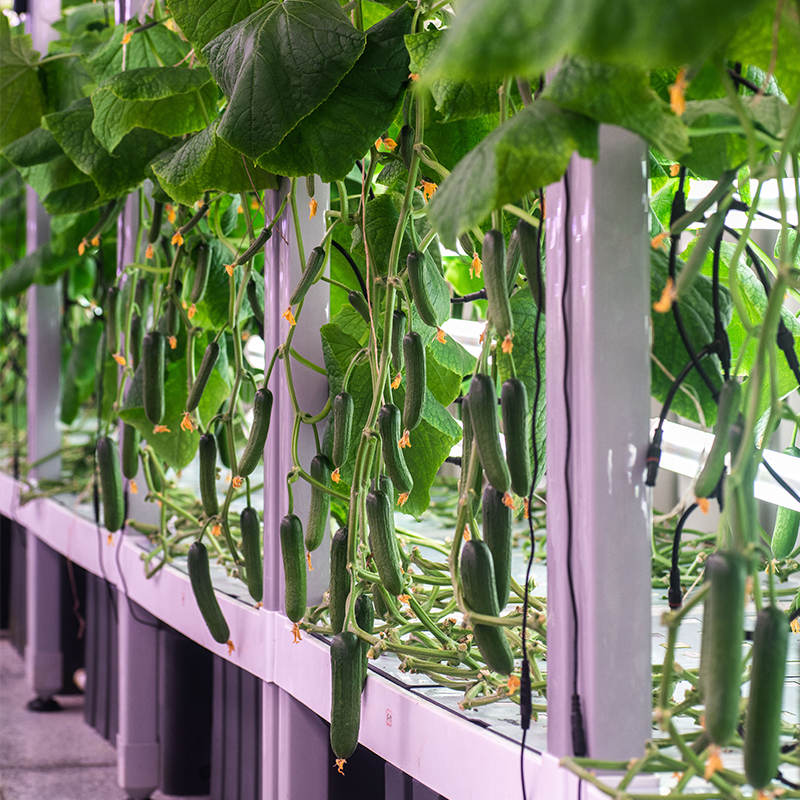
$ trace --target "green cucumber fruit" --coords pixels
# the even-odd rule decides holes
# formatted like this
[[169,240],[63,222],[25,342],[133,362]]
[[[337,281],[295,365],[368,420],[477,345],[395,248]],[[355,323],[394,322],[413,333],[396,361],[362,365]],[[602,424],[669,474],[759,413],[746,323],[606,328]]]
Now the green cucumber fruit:
[[767,606],[758,613],[753,638],[750,689],[744,728],[744,768],[748,782],[754,789],[764,789],[776,775],[780,761],[780,742],[782,699],[785,675],[789,625],[786,614],[775,606]]
[[231,637],[228,625],[220,608],[211,582],[209,561],[206,548],[200,541],[196,541],[190,546],[187,562],[191,586],[199,609],[214,640],[220,643],[227,643]]
[[497,415],[497,397],[494,382],[490,376],[482,373],[476,373],[471,382],[469,392],[469,412],[475,441],[477,445],[481,463],[489,481],[498,491],[504,493],[509,490],[511,482],[508,466],[499,441],[500,436]]
[[707,557],[705,569],[705,579],[709,584],[704,607],[700,678],[705,705],[705,728],[712,741],[719,746],[725,746],[734,734],[738,723],[741,685],[742,646],[744,635],[744,613],[746,562],[741,554],[730,551],[718,551]]
[[121,308],[121,294],[118,286],[110,286],[107,291],[104,307],[106,343],[109,354],[113,354],[118,353],[119,343]]
[[148,454],[148,467],[152,484],[153,491],[157,493],[162,493],[164,488],[164,481],[163,470],[161,466],[153,455]]
[[374,605],[376,615],[383,620],[389,612],[389,609],[386,604],[378,584],[373,584],[371,588]]
[[187,397],[186,410],[190,412],[194,411],[199,404],[204,390],[219,356],[220,349],[217,341],[212,341],[207,346],[202,359],[194,381]]
[[348,293],[348,300],[350,304],[359,314],[364,320],[369,327],[370,324],[370,314],[369,307],[366,300],[362,294],[358,291],[353,290]]
[[411,161],[413,153],[413,148],[415,136],[415,132],[413,128],[405,123],[400,130],[398,137],[398,149],[402,160],[407,170],[410,169]]
[[201,501],[205,514],[209,517],[219,514],[219,508],[216,487],[216,461],[217,451],[215,437],[210,433],[206,432],[200,436],[199,445],[199,478]]
[[131,357],[132,365],[134,372],[141,360],[143,349],[144,326],[141,315],[134,313],[131,318],[129,352]]
[[[795,547],[800,529],[800,511],[781,506],[777,510],[776,517],[771,539],[772,550],[776,559],[783,559],[788,557]],[[793,446],[789,446],[783,452],[788,455],[800,458],[800,448]]]
[[362,679],[362,653],[359,640],[352,632],[347,631],[334,635],[331,645],[331,695],[330,740],[332,750],[337,759],[348,759],[357,748],[360,723]]
[[262,458],[269,427],[273,402],[273,396],[271,391],[264,386],[256,391],[254,399],[254,417],[249,436],[238,465],[237,476],[246,477],[253,471]]
[[503,501],[504,496],[491,486],[487,486],[483,494],[482,514],[483,526],[483,537],[491,553],[494,567],[495,584],[497,592],[498,608],[502,611],[508,602],[511,576],[512,542],[512,510]]
[[138,473],[139,463],[139,455],[138,451],[139,437],[137,429],[133,426],[123,422],[122,437],[122,473],[124,477],[130,480],[134,480]]
[[332,460],[335,467],[339,467],[346,461],[351,434],[354,409],[353,396],[344,390],[335,396],[332,407],[333,423]]
[[705,498],[712,494],[718,483],[722,474],[725,456],[730,448],[731,440],[731,426],[738,416],[741,394],[741,388],[739,383],[734,377],[724,382],[720,390],[717,416],[714,426],[714,440],[703,467],[696,480],[695,487],[695,493],[697,497]]
[[261,526],[257,511],[248,505],[242,511],[240,516],[241,534],[242,539],[241,548],[244,559],[246,583],[251,597],[257,602],[261,602],[263,598],[263,562],[261,548]]
[[[330,506],[330,494],[316,486],[312,485],[308,519],[305,532],[305,543],[307,551],[312,552],[319,547],[327,529]],[[317,454],[312,459],[309,471],[311,477],[327,487],[331,486],[331,465],[327,457],[321,454]]]
[[208,283],[210,270],[209,262],[210,262],[208,245],[202,243],[197,247],[196,254],[197,254],[194,274],[194,278],[190,295],[190,302],[194,304],[200,302],[204,297]]
[[299,622],[306,613],[306,563],[302,524],[300,519],[294,514],[287,514],[282,519],[280,525],[280,537],[285,583],[285,601],[284,606],[287,617],[294,622]]
[[404,312],[397,309],[393,311],[391,343],[391,350],[392,370],[395,375],[402,371],[404,365],[402,343],[406,328],[407,318]]
[[109,532],[114,532],[122,528],[124,523],[124,500],[118,450],[115,441],[105,436],[98,438],[96,446],[96,453],[104,515],[104,525]]
[[156,242],[160,235],[163,215],[163,203],[158,201],[154,201],[153,208],[153,212],[150,225],[148,232],[148,243],[152,244]]
[[505,257],[506,267],[506,286],[509,297],[514,290],[519,271],[521,256],[521,251],[520,236],[518,228],[515,228],[510,238]]
[[[468,468],[468,460],[472,450],[472,444],[474,437],[469,408],[469,395],[462,396],[461,409],[462,431],[462,458],[461,467],[463,480],[466,480]],[[477,507],[480,502],[481,490],[483,482],[483,472],[480,463],[479,453],[477,457],[478,463],[475,473],[475,479],[471,489],[474,494],[473,508],[477,511]]]
[[487,298],[487,318],[495,329],[499,338],[503,339],[512,332],[513,322],[507,287],[505,268],[505,249],[502,232],[495,230],[489,230],[483,240],[482,257],[484,282]]
[[412,298],[417,312],[424,323],[432,327],[437,327],[436,312],[425,281],[425,275],[424,254],[412,250],[408,254],[406,261],[407,273]]
[[306,266],[298,284],[290,298],[290,305],[294,305],[302,300],[309,289],[318,278],[321,272],[324,268],[325,256],[325,248],[318,246],[312,249],[307,257]]
[[366,508],[369,531],[369,543],[378,573],[385,589],[395,596],[402,593],[403,585],[400,554],[395,531],[393,510],[390,498],[381,489],[374,489],[367,494]]
[[[372,633],[374,628],[375,610],[369,595],[362,593],[357,598],[354,611],[356,624],[366,633]],[[368,658],[367,654],[370,646],[366,640],[360,639],[360,643],[362,652],[362,688],[366,681],[368,668]]]
[[[178,308],[172,297],[168,296],[165,300],[164,309],[157,326],[160,333],[167,337],[172,336],[177,336],[179,328],[179,315]],[[176,281],[176,293],[180,296],[181,289]]]
[[378,414],[378,427],[382,442],[382,453],[386,471],[394,485],[400,493],[410,492],[413,487],[413,479],[398,444],[401,434],[401,417],[399,408],[392,404],[384,404]]
[[165,340],[159,331],[154,330],[147,333],[144,338],[142,362],[143,372],[143,399],[145,415],[154,426],[160,424],[163,418],[165,409]]
[[330,560],[329,603],[330,622],[333,633],[338,634],[343,630],[346,614],[346,604],[350,589],[350,574],[347,568],[348,556],[347,548],[348,542],[348,528],[342,527],[334,535],[331,540]]
[[412,431],[417,427],[422,418],[423,405],[426,386],[426,361],[424,345],[420,336],[416,331],[412,331],[403,336],[403,349],[406,371],[405,393],[402,420],[406,429]]
[[527,392],[524,384],[517,378],[513,377],[505,380],[501,388],[501,413],[506,444],[505,455],[510,474],[512,490],[519,496],[527,497],[530,490],[531,472],[528,430],[528,407]]
[[545,301],[544,296],[540,297],[539,288],[540,283],[544,290],[544,273],[540,278],[538,272],[541,260],[539,254],[539,236],[536,228],[523,220],[520,220],[516,227],[515,232],[519,235],[520,251],[523,267],[527,280],[527,286],[536,305],[544,312],[545,308]]
[[[499,616],[493,561],[491,553],[486,543],[472,538],[464,544],[461,554],[460,567],[463,594],[468,608],[480,614]],[[508,675],[513,671],[514,661],[513,655],[502,628],[493,625],[473,624],[473,633],[480,652],[489,667],[500,674]]]

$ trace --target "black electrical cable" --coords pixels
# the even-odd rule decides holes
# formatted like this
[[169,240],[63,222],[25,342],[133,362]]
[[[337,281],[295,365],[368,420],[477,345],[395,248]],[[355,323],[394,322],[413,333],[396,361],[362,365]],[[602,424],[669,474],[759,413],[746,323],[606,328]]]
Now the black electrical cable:
[[354,273],[358,281],[362,293],[365,299],[367,298],[367,288],[364,279],[349,252],[338,242],[334,239],[331,239],[331,244],[345,259]]
[[730,342],[723,322],[720,306],[720,291],[719,274],[722,238],[724,234],[721,230],[714,244],[712,274],[712,303],[714,319],[714,343],[716,347],[716,351],[723,369],[724,378],[726,381],[730,378],[731,358]]
[[463,295],[454,294],[450,299],[450,304],[457,304],[470,302],[475,300],[486,299],[487,297],[486,290],[484,289],[469,294]]
[[796,502],[800,503],[800,496],[775,470],[762,456],[762,462],[769,473],[773,478]]
[[682,603],[682,590],[680,580],[679,557],[682,531],[689,517],[696,508],[698,508],[698,504],[694,501],[682,514],[676,526],[673,539],[671,559],[671,566],[669,579],[668,602],[670,609],[677,609],[681,607]]

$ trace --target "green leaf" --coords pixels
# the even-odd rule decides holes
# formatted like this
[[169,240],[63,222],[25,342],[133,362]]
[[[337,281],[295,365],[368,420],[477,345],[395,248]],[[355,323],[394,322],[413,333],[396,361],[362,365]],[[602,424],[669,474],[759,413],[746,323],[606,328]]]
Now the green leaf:
[[63,110],[77,100],[84,96],[84,87],[92,82],[92,77],[81,58],[75,57],[43,62],[40,66],[40,78],[44,91],[46,106],[43,113],[48,113]]
[[448,406],[458,396],[461,386],[463,377],[472,373],[475,368],[476,359],[457,342],[448,336],[443,344],[434,336],[426,349],[426,365],[427,384],[434,398],[444,406]]
[[123,195],[141,183],[145,176],[145,169],[151,159],[165,147],[169,140],[155,132],[137,129],[125,136],[113,155],[109,154],[97,139],[92,131],[93,110],[89,98],[83,98],[64,111],[46,115],[43,119],[44,125],[53,135],[66,154],[80,170],[91,177],[103,198],[111,198]]
[[548,84],[544,95],[562,108],[586,115],[599,122],[620,126],[640,135],[668,157],[675,161],[690,148],[687,127],[656,94],[650,87],[648,71],[634,67],[601,64],[583,59],[572,58],[567,60]]
[[[436,110],[441,114],[444,121],[450,121],[476,117],[498,110],[498,81],[484,80],[463,81],[443,77],[431,83],[430,89],[434,99]],[[411,59],[410,69],[412,73],[424,73],[441,44],[443,32],[436,29],[429,29],[405,36],[405,43]]]
[[66,214],[89,210],[102,204],[103,200],[94,182],[85,174],[79,170],[71,160],[62,154],[47,163],[20,168],[20,174],[25,182],[31,186],[38,195],[46,211],[53,215]]
[[63,151],[51,133],[41,127],[37,127],[8,145],[4,151],[5,155],[12,164],[18,168],[28,167],[44,163],[63,155]]
[[4,14],[0,14],[0,108],[3,112],[0,116],[0,149],[38,126],[44,109],[44,99],[37,72],[38,53],[32,49],[30,36],[12,33],[8,19]]
[[391,124],[408,78],[408,57],[401,40],[411,22],[412,12],[409,6],[404,5],[399,9],[367,31],[366,47],[358,60],[327,100],[289,132],[278,147],[260,158],[259,163],[269,170],[291,176],[317,174],[325,181],[334,181],[345,177],[354,163]]
[[539,100],[504,123],[489,135],[463,159],[441,185],[430,202],[430,219],[446,245],[452,244],[460,232],[483,221],[491,211],[518,199],[528,192],[558,180],[563,174],[573,152],[577,150],[582,156],[594,158],[597,154],[597,124],[586,117],[563,110],[546,100]]
[[737,167],[744,162],[748,156],[746,140],[742,134],[737,132],[702,135],[702,130],[716,130],[727,127],[740,130],[740,122],[733,112],[728,101],[723,99],[688,101],[682,119],[689,126],[691,139],[691,153],[684,154],[680,161],[699,177],[717,180],[724,171]]
[[[459,162],[489,134],[498,127],[499,113],[494,113],[471,119],[467,119],[454,122],[443,122],[433,118],[429,124],[427,118],[424,133],[425,144],[433,151],[437,161],[451,172]],[[430,174],[423,165],[421,174],[437,182],[441,179],[438,174]]]
[[218,92],[207,70],[182,67],[144,67],[119,73],[107,81],[92,93],[91,100],[94,112],[92,131],[100,142],[109,152],[113,152],[125,135],[136,128],[142,128],[173,137],[203,129],[213,112]]
[[450,309],[450,293],[448,285],[439,268],[428,250],[424,253],[422,261],[422,280],[425,292],[430,299],[434,310],[436,323],[439,327],[451,316]]
[[[372,268],[379,274],[386,274],[395,229],[397,225],[402,198],[398,193],[388,192],[367,202],[365,211],[366,219],[366,235]],[[404,269],[407,254],[414,247],[407,229],[403,232],[399,261],[400,267]],[[364,254],[363,242],[359,242],[358,246],[353,246],[352,251],[360,255]]]
[[[230,287],[230,280],[224,267],[232,259],[232,255],[218,239],[211,239],[209,243],[208,267],[209,273],[207,288],[202,300],[196,304],[196,314],[191,321],[194,326],[206,329],[217,330],[227,323]],[[240,284],[244,269],[242,266],[236,266],[234,273],[236,288]]]
[[43,284],[53,283],[58,277],[76,264],[78,260],[76,253],[60,256],[53,253],[50,244],[46,243],[25,256],[0,274],[0,299],[7,299],[19,295],[34,283]]
[[198,53],[206,44],[229,28],[247,17],[262,5],[262,0],[167,0],[167,5],[171,14],[183,33]]
[[222,115],[218,133],[228,144],[252,158],[257,159],[278,146],[288,133],[330,95],[364,50],[367,37],[352,26],[335,0],[269,0],[264,6],[217,37],[203,49],[211,73],[230,101]]

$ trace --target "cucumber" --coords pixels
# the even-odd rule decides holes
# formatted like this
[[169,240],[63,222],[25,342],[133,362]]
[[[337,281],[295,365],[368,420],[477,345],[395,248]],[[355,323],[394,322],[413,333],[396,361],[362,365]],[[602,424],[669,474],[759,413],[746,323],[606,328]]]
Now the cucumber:
[[[788,557],[795,547],[800,529],[800,511],[795,510],[784,507],[778,507],[771,540],[772,550],[775,558],[782,559]],[[800,448],[791,445],[784,450],[785,454],[800,458]]]
[[359,291],[349,291],[348,298],[350,304],[359,314],[364,320],[369,327],[370,324],[370,316],[369,307],[365,298]]
[[240,520],[242,541],[241,548],[244,559],[246,581],[249,593],[255,601],[260,603],[263,598],[263,562],[261,550],[261,526],[257,511],[248,505],[241,511]]
[[406,369],[406,378],[404,404],[402,420],[406,429],[412,431],[417,427],[422,418],[423,404],[426,386],[426,362],[424,345],[420,336],[416,331],[412,331],[403,336],[403,351]]
[[413,480],[398,444],[401,435],[400,426],[400,412],[398,407],[392,404],[384,404],[378,414],[378,427],[382,442],[382,453],[386,471],[394,485],[400,493],[410,492],[413,487]]
[[160,424],[163,418],[165,409],[165,340],[159,331],[154,330],[147,333],[144,338],[142,362],[143,372],[143,397],[145,416],[154,425]]
[[331,540],[330,561],[329,603],[330,623],[334,634],[340,633],[343,629],[346,613],[346,603],[350,588],[350,574],[347,568],[348,555],[347,550],[348,529],[342,526],[334,535]]
[[[461,409],[461,417],[463,429],[462,442],[462,460],[461,464],[462,474],[462,478],[466,481],[466,477],[468,465],[467,461],[472,449],[472,444],[474,437],[469,408],[469,395],[462,396]],[[483,479],[483,472],[479,462],[475,475],[475,480],[471,488],[475,495],[473,506],[475,511],[480,502],[480,498]]]
[[[218,420],[215,426],[214,430],[220,461],[226,468],[230,469],[231,465],[229,440],[227,427],[222,420]],[[218,413],[224,414],[227,409],[227,402],[224,402],[221,406]]]
[[386,590],[395,596],[402,593],[403,585],[400,556],[394,525],[394,517],[391,501],[386,493],[378,488],[367,493],[366,504],[367,519],[369,528],[369,543],[381,581]]
[[282,519],[280,525],[280,537],[285,583],[285,601],[284,606],[287,617],[295,623],[302,619],[306,611],[306,564],[302,525],[301,520],[294,514],[287,514]]
[[375,612],[378,617],[382,619],[389,613],[389,609],[386,604],[380,590],[378,584],[373,584],[371,589],[374,605]]
[[357,748],[360,720],[362,677],[362,653],[359,640],[352,632],[347,631],[334,635],[331,645],[331,695],[330,740],[332,750],[337,759],[348,759]]
[[503,494],[509,490],[511,481],[509,470],[500,445],[497,415],[497,397],[494,382],[490,376],[476,372],[471,382],[469,392],[469,412],[474,436],[482,466],[490,483]]
[[139,455],[138,451],[139,435],[135,427],[123,422],[122,437],[122,456],[121,463],[123,476],[130,480],[134,479],[138,473],[139,463]]
[[148,464],[152,485],[152,489],[157,493],[162,493],[164,488],[163,471],[160,464],[159,464],[154,456],[148,454]]
[[118,352],[119,344],[121,305],[121,296],[118,286],[112,286],[108,288],[104,305],[106,343],[109,354],[113,355]]
[[505,455],[510,475],[512,489],[519,496],[527,497],[530,491],[531,473],[528,427],[528,404],[526,386],[518,379],[513,377],[505,380],[501,388],[501,413],[506,444]]
[[515,287],[516,281],[519,271],[521,256],[520,234],[518,228],[515,228],[511,235],[505,256],[506,282],[506,287],[509,298]]
[[417,312],[424,323],[432,327],[438,327],[436,312],[432,301],[428,293],[428,288],[425,282],[424,254],[412,250],[408,255],[406,261],[407,273],[412,298]]
[[415,132],[413,128],[405,123],[400,130],[398,138],[398,149],[402,160],[407,170],[410,169],[411,161],[413,153],[413,148],[415,136]]
[[540,268],[539,237],[537,229],[521,219],[514,230],[519,236],[521,262],[527,279],[527,286],[536,305],[544,312],[545,308],[545,298],[539,294],[539,283],[544,290],[544,273],[540,278],[538,272]]
[[487,486],[483,494],[482,514],[483,518],[483,537],[491,553],[494,570],[495,584],[497,592],[498,608],[502,611],[508,602],[510,588],[512,547],[512,510],[503,503],[503,495],[491,486]]
[[231,637],[228,625],[220,608],[211,582],[209,561],[206,548],[200,541],[196,541],[190,546],[187,562],[191,586],[199,609],[214,640],[220,643],[227,643]]
[[163,203],[158,201],[154,201],[153,206],[153,212],[150,226],[148,232],[148,243],[152,244],[156,242],[160,235],[163,215]]
[[219,513],[219,508],[216,487],[216,461],[217,451],[215,437],[209,432],[200,435],[199,446],[199,479],[201,500],[204,511],[209,518]]
[[720,746],[726,745],[735,733],[739,718],[745,592],[746,562],[741,554],[730,551],[717,551],[706,559],[705,579],[710,585],[704,606],[700,677],[705,704],[705,728],[712,742]]
[[[494,568],[491,553],[486,543],[472,538],[464,544],[461,554],[460,565],[463,595],[468,607],[478,613],[495,616],[499,616]],[[493,625],[473,624],[473,635],[480,652],[489,667],[500,674],[508,675],[513,671],[514,661],[512,652],[502,629]]]
[[251,274],[247,287],[247,298],[256,321],[261,335],[263,336],[265,323],[263,305],[258,296],[255,278]]
[[312,249],[307,257],[306,266],[298,284],[290,298],[290,305],[294,305],[302,300],[311,286],[318,278],[321,272],[324,268],[325,256],[325,248],[318,246]]
[[513,323],[506,281],[505,266],[505,250],[502,232],[495,230],[489,230],[483,240],[482,256],[484,281],[487,297],[487,318],[495,329],[499,338],[503,339],[512,332]]
[[133,369],[136,370],[142,358],[144,329],[144,325],[139,314],[134,313],[131,318],[129,349]]
[[[179,315],[178,308],[171,296],[166,298],[163,312],[158,323],[158,331],[167,337],[172,336],[177,336],[179,327]],[[179,297],[181,290],[180,285],[176,283],[176,291]]]
[[256,391],[254,399],[254,418],[248,439],[238,465],[237,474],[242,477],[246,477],[254,470],[256,465],[262,460],[265,443],[269,428],[273,399],[272,391],[263,386]]
[[[375,610],[372,602],[370,598],[367,594],[362,593],[357,598],[354,611],[356,624],[366,633],[372,633],[374,628]],[[361,666],[362,664],[362,688],[366,682],[368,667],[368,658],[367,654],[370,646],[366,640],[360,639],[362,655]]]
[[124,500],[118,450],[115,441],[105,436],[98,438],[96,446],[96,455],[99,474],[104,516],[104,525],[109,532],[114,532],[122,528],[124,523]]
[[194,304],[200,302],[204,297],[208,283],[210,270],[209,263],[209,248],[204,242],[197,246],[197,255],[194,274],[194,278],[190,295],[190,302]]
[[[320,546],[327,528],[330,506],[330,494],[315,486],[312,485],[308,519],[305,534],[305,544],[308,551],[312,552]],[[309,472],[312,478],[329,487],[331,483],[331,465],[327,457],[321,454],[317,454],[312,459]]]
[[407,317],[403,311],[395,309],[393,314],[391,344],[391,348],[392,367],[394,374],[401,372],[404,366],[402,344],[403,338],[406,328]]
[[332,408],[333,422],[332,460],[335,467],[339,467],[346,461],[351,434],[354,409],[354,402],[352,396],[345,390],[335,396]]
[[744,763],[746,779],[754,789],[764,789],[776,775],[780,760],[780,740],[782,697],[785,675],[789,626],[786,614],[774,605],[762,609],[757,616],[753,639],[750,687],[744,730]]
[[199,368],[187,398],[186,411],[191,412],[195,410],[199,404],[204,390],[219,356],[220,349],[217,341],[212,341],[207,345]]
[[697,497],[705,498],[711,495],[719,482],[724,466],[725,455],[730,448],[731,440],[730,429],[737,417],[739,410],[741,391],[740,383],[733,378],[724,382],[720,390],[717,416],[714,426],[714,440],[703,467],[696,480],[695,487],[695,493]]

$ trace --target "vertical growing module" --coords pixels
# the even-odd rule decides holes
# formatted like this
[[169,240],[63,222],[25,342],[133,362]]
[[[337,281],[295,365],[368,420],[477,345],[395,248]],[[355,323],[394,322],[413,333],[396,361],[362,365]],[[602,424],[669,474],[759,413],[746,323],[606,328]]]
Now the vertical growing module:
[[[314,774],[287,777],[281,734],[316,730],[308,709],[328,719],[331,757],[344,774],[359,741],[453,799],[470,791],[433,744],[414,744],[414,758],[400,755],[423,718],[405,710],[397,733],[371,662],[401,681],[422,681],[521,744],[522,777],[488,773],[484,789],[532,793],[533,746],[555,755],[571,776],[540,778],[551,797],[585,783],[612,797],[800,797],[797,694],[790,648],[797,648],[800,496],[798,183],[800,36],[797,8],[781,2],[700,2],[644,7],[637,3],[437,2],[169,0],[147,4],[134,18],[100,2],[65,6],[48,45],[10,12],[0,18],[0,139],[3,455],[20,499],[3,511],[26,519],[25,504],[54,496],[95,500],[91,520],[115,555],[91,555],[91,565],[159,619],[173,620],[165,598],[190,598],[189,635],[263,679],[264,797],[319,789]],[[120,769],[126,789],[153,786],[150,720],[133,712],[153,635],[130,600],[121,619],[122,763],[147,762],[146,775]],[[653,521],[651,491],[670,443],[669,412],[713,430],[713,443],[694,464],[692,493]],[[765,529],[755,498],[762,469],[776,482],[777,519]],[[764,218],[777,230],[774,251],[758,246],[753,231]],[[688,530],[690,521],[718,507],[715,532]],[[777,431],[792,441],[781,458],[765,452]],[[694,652],[685,658],[680,643],[703,617]],[[500,764],[516,764],[516,754],[496,736]],[[29,567],[41,590],[47,553]],[[317,743],[309,761],[324,768],[329,752]],[[40,234],[25,243],[19,232],[35,218]],[[57,430],[42,417],[48,405],[59,410]],[[662,410],[648,431],[651,398]],[[27,185],[42,204],[22,202]],[[651,649],[651,626],[665,647]]]

